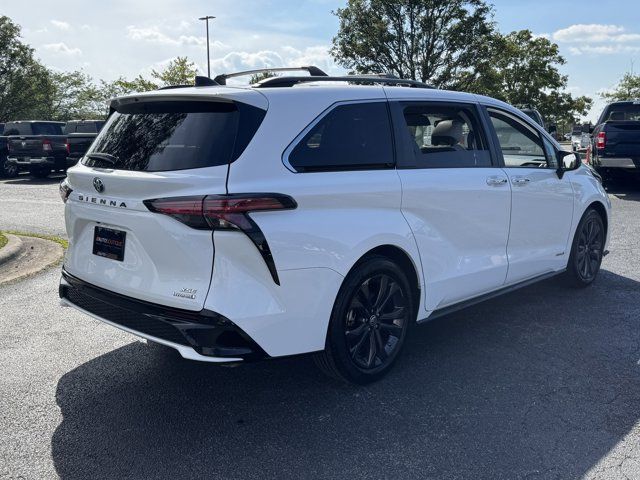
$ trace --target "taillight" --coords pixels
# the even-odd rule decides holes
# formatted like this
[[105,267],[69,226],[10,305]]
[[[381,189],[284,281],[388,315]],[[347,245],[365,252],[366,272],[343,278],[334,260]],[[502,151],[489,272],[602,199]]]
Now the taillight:
[[70,154],[70,145],[68,139],[65,143],[65,147],[67,154]]
[[279,285],[279,280],[271,252],[263,233],[258,226],[248,214],[252,212],[295,209],[297,205],[294,199],[286,195],[267,193],[241,194],[175,197],[147,200],[143,201],[150,211],[170,216],[183,223],[193,228],[218,230],[223,229],[237,229],[246,234],[255,244],[266,263],[275,283]]
[[47,152],[51,152],[52,150],[52,146],[51,141],[47,139],[43,139],[42,142],[42,146],[44,151]]
[[59,192],[61,199],[65,204],[68,199],[69,195],[71,194],[72,190],[65,179],[60,183],[59,188]]
[[596,143],[596,148],[599,149],[604,149],[606,144],[606,133],[604,132],[599,132],[597,136]]

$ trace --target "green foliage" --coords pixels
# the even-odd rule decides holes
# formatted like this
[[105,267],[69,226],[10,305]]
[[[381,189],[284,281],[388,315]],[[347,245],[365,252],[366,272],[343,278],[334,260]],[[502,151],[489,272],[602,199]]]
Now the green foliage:
[[0,16],[0,121],[27,119],[37,115],[46,97],[45,93],[48,82],[49,71],[34,58],[32,48],[22,42],[20,36],[20,28],[8,16]]
[[462,72],[472,72],[483,59],[479,53],[486,48],[486,38],[493,32],[492,8],[482,0],[348,0],[346,7],[334,11],[340,22],[339,31],[333,40],[332,55],[339,64],[357,73],[391,73],[403,78],[424,81],[441,88],[455,88]]
[[252,85],[257,83],[268,78],[271,78],[276,76],[277,75],[273,72],[269,71],[265,71],[265,72],[258,73],[250,77],[249,84]]
[[7,237],[2,234],[2,232],[0,232],[0,249],[4,247],[8,242],[8,241]]
[[560,125],[572,125],[578,117],[587,114],[592,104],[592,99],[584,96],[575,98],[565,90],[569,79],[557,70],[566,60],[560,55],[558,46],[544,37],[535,37],[530,30],[522,30],[503,35],[495,31],[487,41],[487,50],[488,54],[480,64],[476,72],[464,72],[460,84],[464,84],[468,90],[500,99],[514,105],[528,104],[537,107],[547,122]]
[[640,75],[635,75],[628,72],[623,77],[613,91],[602,94],[602,98],[603,98],[611,102],[616,101],[623,101],[640,99]]

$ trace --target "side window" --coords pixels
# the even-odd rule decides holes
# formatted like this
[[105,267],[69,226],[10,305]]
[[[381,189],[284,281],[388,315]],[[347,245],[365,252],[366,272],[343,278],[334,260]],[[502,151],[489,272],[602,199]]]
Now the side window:
[[498,140],[504,159],[505,167],[512,168],[555,168],[553,157],[548,157],[546,153],[543,141],[539,133],[532,127],[528,125],[523,121],[505,112],[489,109],[488,112]]
[[401,119],[396,116],[401,124],[399,135],[404,148],[403,168],[445,168],[468,167],[491,167],[491,158],[473,105],[461,105],[430,103],[412,103],[410,104],[401,104],[402,112]]
[[383,168],[392,167],[394,163],[393,144],[391,136],[391,129],[386,102],[360,103],[337,106],[321,119],[302,139],[291,152],[288,159],[291,166],[300,172]]

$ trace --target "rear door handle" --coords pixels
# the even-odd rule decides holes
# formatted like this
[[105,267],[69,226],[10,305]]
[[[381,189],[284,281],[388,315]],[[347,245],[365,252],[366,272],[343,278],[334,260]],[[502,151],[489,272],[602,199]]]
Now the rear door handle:
[[492,186],[499,186],[506,185],[508,181],[506,177],[498,176],[491,176],[486,179],[486,181],[487,185]]
[[530,179],[526,177],[513,177],[512,179],[512,183],[515,185],[519,186],[523,186],[529,183],[530,181]]

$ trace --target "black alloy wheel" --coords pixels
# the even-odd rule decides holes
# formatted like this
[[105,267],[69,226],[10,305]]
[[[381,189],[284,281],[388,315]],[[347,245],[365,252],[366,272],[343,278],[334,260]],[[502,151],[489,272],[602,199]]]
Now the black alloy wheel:
[[372,371],[384,367],[394,355],[395,350],[399,345],[408,321],[407,317],[408,303],[404,296],[399,283],[387,274],[379,274],[368,278],[362,283],[351,301],[345,320],[345,336],[352,361],[360,368],[366,371]]
[[346,278],[337,297],[330,321],[325,350],[316,356],[316,363],[328,375],[357,384],[366,384],[377,380],[386,374],[395,362],[403,346],[410,324],[415,320],[416,310],[414,304],[416,300],[406,274],[399,266],[386,257],[372,256],[359,263]]
[[602,219],[598,212],[592,209],[586,212],[577,228],[574,240],[567,270],[568,279],[573,286],[584,287],[590,285],[595,280],[600,269],[604,254],[604,249],[606,233]]
[[18,174],[18,167],[14,164],[10,164],[6,158],[0,160],[0,177],[11,178],[15,178]]

